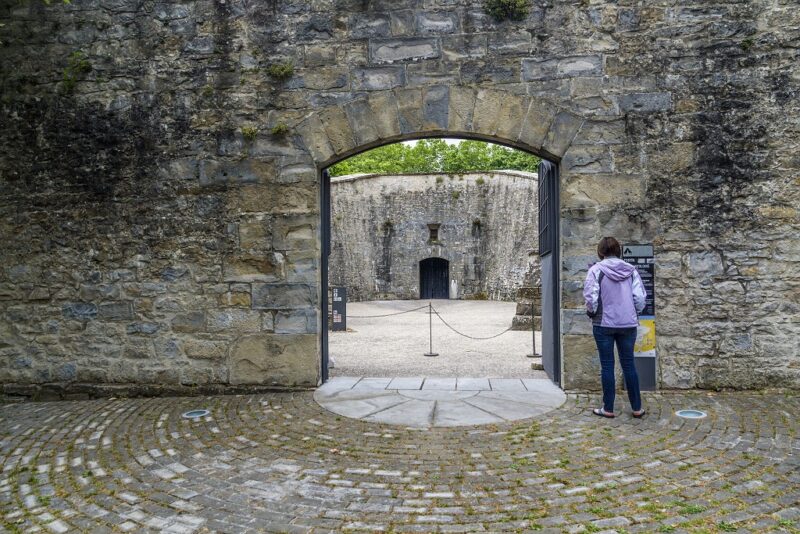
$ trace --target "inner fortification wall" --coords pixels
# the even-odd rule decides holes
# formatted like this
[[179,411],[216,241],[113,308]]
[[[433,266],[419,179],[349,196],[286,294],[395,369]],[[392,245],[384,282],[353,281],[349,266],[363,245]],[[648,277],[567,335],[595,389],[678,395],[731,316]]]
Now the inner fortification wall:
[[[447,259],[449,263],[449,280],[456,282],[457,298],[483,298],[513,301],[526,273],[536,260],[538,215],[536,174],[514,171],[495,171],[461,174],[361,175],[333,178],[331,186],[331,210],[332,244],[329,265],[330,285],[347,287],[349,300],[415,299],[420,297],[420,261],[432,257]],[[431,230],[436,227],[437,239],[431,239]]]

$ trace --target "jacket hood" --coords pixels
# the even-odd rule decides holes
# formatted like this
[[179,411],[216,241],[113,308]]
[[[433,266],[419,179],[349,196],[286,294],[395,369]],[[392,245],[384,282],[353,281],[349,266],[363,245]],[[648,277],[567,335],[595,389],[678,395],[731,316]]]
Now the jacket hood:
[[618,282],[630,278],[635,270],[635,267],[624,261],[614,257],[607,258],[598,263],[599,269],[603,272],[605,276],[614,281]]

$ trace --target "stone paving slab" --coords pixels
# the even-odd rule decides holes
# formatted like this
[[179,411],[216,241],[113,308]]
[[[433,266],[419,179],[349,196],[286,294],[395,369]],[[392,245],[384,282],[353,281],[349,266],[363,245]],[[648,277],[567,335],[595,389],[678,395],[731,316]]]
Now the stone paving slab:
[[[395,378],[368,378],[336,381],[330,381],[316,390],[314,398],[323,407],[339,415],[389,424],[414,427],[449,426],[467,426],[494,423],[534,417],[561,405],[566,399],[564,393],[547,379],[528,382],[534,391],[529,391],[521,379],[493,378],[418,378],[413,379]],[[458,386],[466,386],[468,390],[460,390]],[[418,384],[422,389],[411,389]],[[371,394],[376,398],[370,402]]]
[[451,391],[456,389],[456,378],[426,378],[423,383],[422,388],[424,390],[440,390]]
[[475,390],[479,391],[484,390],[490,390],[491,388],[488,378],[457,378],[457,383],[456,390]]
[[424,381],[424,377],[396,377],[398,378],[393,378],[387,387],[387,389],[404,390],[420,390]]
[[[122,399],[0,405],[0,532],[348,532],[681,532],[696,533],[736,532],[797,533],[800,526],[800,404],[798,394],[689,392],[644,394],[647,417],[633,419],[622,395],[618,399],[616,420],[594,417],[589,410],[599,404],[598,396],[572,395],[560,406],[529,419],[463,427],[404,427],[341,417],[318,406],[310,392],[182,398]],[[709,416],[699,420],[680,419],[674,413],[683,407],[704,410]],[[185,420],[181,414],[196,408],[210,409],[210,416]],[[481,392],[498,400],[514,392]]]

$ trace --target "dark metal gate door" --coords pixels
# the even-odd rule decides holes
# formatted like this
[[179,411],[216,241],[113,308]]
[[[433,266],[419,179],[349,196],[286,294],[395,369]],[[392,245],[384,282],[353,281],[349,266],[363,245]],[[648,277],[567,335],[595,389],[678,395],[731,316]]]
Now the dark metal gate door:
[[420,299],[449,299],[449,261],[439,258],[428,258],[420,262]]
[[559,226],[558,170],[556,166],[548,161],[542,160],[539,166],[538,174],[539,178],[538,189],[539,221],[539,251],[541,263],[542,325],[542,363],[546,372],[553,382],[560,385],[561,379],[560,338],[560,310],[559,293],[560,267],[558,234]]
[[320,190],[321,218],[321,239],[322,243],[321,258],[321,295],[320,299],[321,311],[319,328],[321,332],[321,382],[326,382],[329,376],[328,327],[328,320],[330,312],[328,298],[328,265],[331,248],[330,217],[330,176],[328,170],[323,170]]

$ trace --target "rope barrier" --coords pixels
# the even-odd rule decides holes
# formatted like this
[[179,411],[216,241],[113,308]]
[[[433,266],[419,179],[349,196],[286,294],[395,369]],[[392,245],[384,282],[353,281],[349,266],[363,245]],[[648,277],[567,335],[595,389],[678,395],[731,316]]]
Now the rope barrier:
[[500,336],[513,329],[510,327],[503,331],[497,334],[491,336],[483,337],[477,337],[468,335],[461,332],[456,329],[448,323],[444,319],[435,308],[432,308],[433,312],[442,322],[446,326],[451,330],[457,334],[470,339],[475,340],[487,340],[495,338]]
[[[461,332],[448,323],[430,303],[429,304],[408,310],[386,314],[370,315],[364,315],[360,316],[354,315],[349,315],[348,318],[361,319],[389,317],[414,312],[427,308],[429,309],[428,314],[435,314],[440,321],[448,328],[455,333],[461,336],[469,339],[478,341],[494,339],[512,330],[513,326],[512,326],[497,334],[483,337],[477,336],[472,336]],[[430,352],[425,354],[428,356],[434,356],[438,354],[432,352],[432,344],[431,346]],[[432,342],[432,332],[431,334],[431,344]]]
[[368,315],[364,316],[350,315],[346,316],[349,318],[376,318],[394,316],[412,312],[420,310],[428,307],[428,305],[408,310],[397,312],[387,314],[377,315]]

